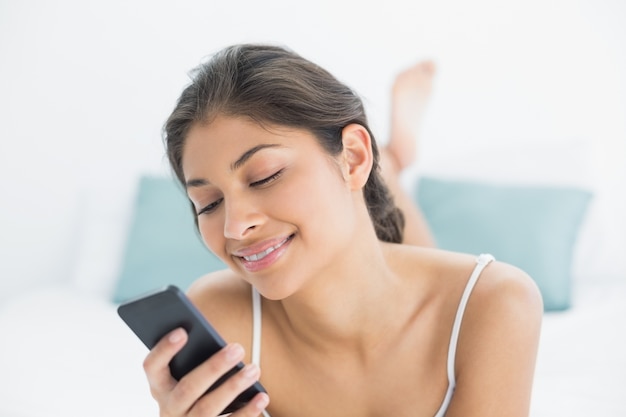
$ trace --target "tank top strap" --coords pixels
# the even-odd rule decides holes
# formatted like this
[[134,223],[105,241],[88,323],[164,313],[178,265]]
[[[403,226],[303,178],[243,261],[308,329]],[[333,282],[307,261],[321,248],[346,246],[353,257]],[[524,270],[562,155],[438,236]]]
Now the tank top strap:
[[482,271],[490,262],[494,260],[493,256],[489,254],[480,254],[476,260],[476,265],[467,283],[459,304],[456,314],[454,322],[449,346],[447,367],[448,379],[451,384],[455,383],[455,359],[461,325],[465,310],[471,293]]
[[434,417],[443,417],[449,405],[456,386],[455,365],[455,361],[459,335],[462,321],[467,304],[472,291],[482,271],[488,264],[494,260],[493,256],[489,254],[481,254],[476,259],[476,265],[470,276],[460,300],[453,325],[449,344],[447,362],[448,388],[441,406]]
[[[253,324],[252,333],[252,348],[251,350],[252,362],[260,367],[261,343],[261,326],[262,320],[261,297],[257,290],[252,286],[252,307],[253,317],[252,326]],[[265,410],[261,413],[263,417],[271,417]]]
[[252,310],[253,314],[252,329],[252,344],[251,351],[252,363],[260,366],[261,344],[261,326],[262,318],[261,299],[260,295],[256,289],[252,286]]

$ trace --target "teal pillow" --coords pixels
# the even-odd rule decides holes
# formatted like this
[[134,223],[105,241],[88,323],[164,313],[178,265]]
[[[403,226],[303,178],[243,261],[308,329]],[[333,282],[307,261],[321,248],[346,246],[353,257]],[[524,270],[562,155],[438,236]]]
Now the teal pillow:
[[120,272],[113,297],[113,302],[121,302],[156,288],[170,284],[176,285],[185,290],[195,279],[209,272],[226,268],[225,264],[215,256],[205,247],[195,226],[190,204],[183,190],[172,178],[158,177],[142,177],[139,182],[138,191]]
[[542,294],[546,311],[565,310],[571,306],[572,266],[574,247],[592,193],[578,188],[498,185],[479,182],[447,180],[424,177],[417,183],[417,200],[431,229],[438,246],[443,249],[474,254],[491,253],[499,260],[517,266],[529,274],[536,282]]

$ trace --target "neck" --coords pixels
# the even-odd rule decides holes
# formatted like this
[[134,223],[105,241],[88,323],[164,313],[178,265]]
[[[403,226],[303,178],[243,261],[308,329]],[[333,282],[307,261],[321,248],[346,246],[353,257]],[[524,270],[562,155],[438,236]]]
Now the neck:
[[282,316],[284,326],[294,338],[294,342],[300,342],[317,351],[348,352],[353,355],[359,352],[363,355],[376,351],[387,338],[382,336],[393,333],[394,327],[402,327],[415,304],[401,301],[407,296],[405,286],[401,284],[401,279],[389,266],[384,253],[392,246],[375,240],[375,244],[367,248],[360,245],[352,251],[352,256],[342,255],[337,263],[308,286],[292,296],[277,302],[278,313]]

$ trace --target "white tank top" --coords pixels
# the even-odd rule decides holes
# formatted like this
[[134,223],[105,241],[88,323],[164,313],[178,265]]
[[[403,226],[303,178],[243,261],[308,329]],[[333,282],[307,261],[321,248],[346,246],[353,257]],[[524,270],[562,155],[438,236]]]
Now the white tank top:
[[[484,267],[494,260],[493,256],[489,254],[480,254],[476,260],[476,265],[467,283],[459,303],[453,325],[449,344],[447,362],[447,369],[448,387],[442,403],[435,417],[443,417],[448,409],[456,384],[455,371],[455,360],[458,340],[461,324],[469,297]],[[252,352],[252,362],[260,366],[261,344],[261,300],[260,295],[253,287],[252,292],[253,326]],[[263,417],[270,417],[270,415],[264,410]]]

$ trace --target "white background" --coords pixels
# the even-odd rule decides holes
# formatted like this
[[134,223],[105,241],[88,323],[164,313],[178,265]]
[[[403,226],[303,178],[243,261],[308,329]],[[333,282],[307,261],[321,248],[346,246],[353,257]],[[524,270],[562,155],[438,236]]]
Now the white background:
[[[626,3],[619,0],[410,0],[386,0],[381,2],[326,0],[300,2],[287,0],[209,1],[170,1],[0,0],[0,306],[4,300],[40,286],[68,280],[76,266],[83,224],[100,220],[84,208],[91,195],[100,195],[99,204],[128,207],[137,175],[142,172],[165,172],[160,129],[187,80],[187,72],[213,51],[235,42],[270,42],[286,45],[331,71],[363,95],[378,139],[386,140],[390,85],[397,71],[422,58],[435,59],[439,70],[420,148],[420,167],[424,172],[504,178],[498,168],[516,166],[510,179],[583,185],[595,191],[592,219],[593,238],[585,246],[588,256],[578,264],[590,264],[601,277],[626,277],[626,170]],[[530,160],[512,158],[517,149],[529,147],[546,155],[539,167]],[[461,163],[471,151],[484,155],[481,173]]]

